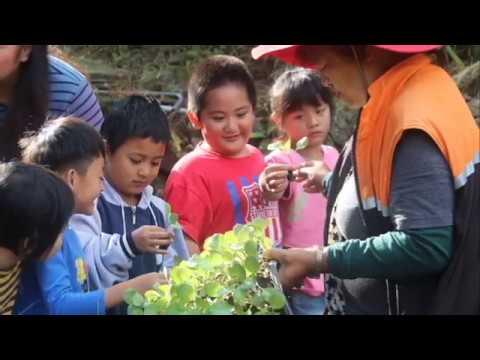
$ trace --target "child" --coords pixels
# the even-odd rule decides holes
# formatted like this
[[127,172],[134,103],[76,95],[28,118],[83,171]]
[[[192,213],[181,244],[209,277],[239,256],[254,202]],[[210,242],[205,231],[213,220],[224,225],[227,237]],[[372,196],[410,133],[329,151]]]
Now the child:
[[63,180],[51,172],[38,166],[13,162],[11,163],[0,164],[0,315],[10,315],[14,310],[22,271],[25,265],[32,260],[45,260],[56,254],[63,243],[63,232],[73,211],[74,205],[73,193]]
[[[163,261],[166,250],[174,240],[168,256],[168,266],[172,267],[175,254],[186,260],[189,255],[182,232],[172,228],[168,218],[166,203],[155,195],[151,185],[158,175],[170,137],[170,132],[168,120],[158,100],[141,96],[131,96],[114,104],[111,112],[106,118],[101,131],[107,145],[104,190],[99,199],[94,216],[73,216],[72,225],[86,246],[87,262],[92,268],[92,280],[95,286],[102,288],[151,272],[159,271],[161,267],[167,265]],[[125,313],[126,307],[116,309],[114,313]]]
[[[266,162],[271,165],[266,169],[260,178],[260,183],[265,196],[271,200],[279,200],[279,207],[283,238],[283,246],[287,248],[296,248],[323,247],[323,229],[326,213],[326,199],[323,195],[309,193],[300,183],[288,182],[288,170],[299,166],[309,161],[317,160],[324,161],[329,168],[334,168],[339,156],[338,152],[334,148],[323,145],[329,132],[334,108],[331,93],[322,86],[321,79],[312,72],[302,69],[286,71],[276,82],[271,91],[271,97],[272,119],[286,135],[291,143],[292,149],[296,149],[301,141],[305,144],[303,149],[284,151],[276,151],[266,157]],[[302,289],[291,293],[290,298],[292,310],[296,315],[320,315],[324,313],[325,305],[323,279],[307,279]]]
[[[216,233],[224,233],[233,229],[236,224],[244,224],[258,218],[272,218],[277,220],[272,223],[278,225],[278,209],[276,203],[266,201],[262,196],[258,183],[258,177],[265,167],[263,155],[259,150],[248,144],[252,133],[255,119],[256,95],[254,81],[245,64],[235,57],[219,55],[211,57],[197,67],[191,78],[188,91],[189,101],[189,109],[188,116],[193,126],[201,130],[204,141],[199,144],[194,151],[183,158],[174,166],[166,187],[166,197],[179,217],[187,237],[191,252],[198,253],[203,250],[204,240]],[[279,236],[279,226],[272,226],[269,233],[275,241]]]
[[[60,252],[49,261],[37,263],[25,272],[22,281],[17,309],[17,314],[53,314],[96,315],[105,314],[107,309],[121,304],[126,291],[131,288],[144,292],[163,280],[159,274],[154,273],[105,289],[94,290],[89,281],[89,269],[86,263],[82,245],[73,229],[69,228],[64,233],[64,243]],[[75,213],[88,215],[94,213],[96,202],[103,188],[103,174],[105,150],[103,140],[93,127],[76,118],[65,118],[49,122],[39,131],[38,135],[21,140],[20,144],[23,149],[23,160],[28,163],[34,163],[47,167],[59,174],[73,191],[75,202]]]

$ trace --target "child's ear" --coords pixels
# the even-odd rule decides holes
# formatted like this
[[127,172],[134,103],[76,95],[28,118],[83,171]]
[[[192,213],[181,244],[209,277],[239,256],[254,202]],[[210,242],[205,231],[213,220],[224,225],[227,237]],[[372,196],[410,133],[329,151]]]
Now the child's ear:
[[187,112],[187,115],[192,125],[195,129],[201,129],[202,125],[201,126],[201,121],[196,112]]
[[75,170],[73,169],[67,169],[62,175],[62,176],[65,181],[70,187],[73,191],[75,185],[77,181],[77,174]]

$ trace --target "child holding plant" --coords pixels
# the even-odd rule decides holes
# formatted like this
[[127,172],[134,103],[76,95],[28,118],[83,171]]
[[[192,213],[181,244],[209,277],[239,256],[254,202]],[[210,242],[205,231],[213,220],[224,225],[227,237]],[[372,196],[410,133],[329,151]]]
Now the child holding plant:
[[[332,147],[324,145],[329,132],[334,108],[332,97],[328,89],[322,86],[321,79],[311,71],[300,69],[286,71],[278,79],[271,90],[272,119],[284,134],[283,141],[294,149],[277,150],[267,156],[266,161],[269,165],[260,177],[260,184],[265,197],[272,201],[279,201],[279,208],[283,237],[282,245],[286,248],[300,248],[323,247],[324,240],[323,231],[327,201],[323,195],[314,193],[300,183],[292,181],[290,170],[310,161],[321,160],[333,169],[339,157],[337,150]],[[306,278],[302,288],[290,291],[289,298],[292,310],[297,315],[320,315],[324,313],[325,306],[323,278],[317,279]]]
[[[93,216],[77,215],[72,220],[72,225],[85,245],[88,263],[92,270],[92,281],[98,288],[105,288],[150,272],[165,271],[166,267],[172,267],[176,256],[186,260],[189,256],[182,231],[173,223],[169,205],[155,194],[151,185],[158,175],[171,136],[168,120],[159,102],[153,98],[135,95],[115,102],[112,111],[107,115],[101,131],[106,143],[106,153],[104,190],[99,199]],[[124,305],[121,309],[114,309],[116,314],[126,314],[127,309]]]

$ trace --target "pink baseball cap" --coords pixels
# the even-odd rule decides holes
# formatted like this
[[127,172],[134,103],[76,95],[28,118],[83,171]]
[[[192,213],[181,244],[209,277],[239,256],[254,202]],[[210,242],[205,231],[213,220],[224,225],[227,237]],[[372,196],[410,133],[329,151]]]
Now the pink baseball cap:
[[[303,62],[298,55],[298,49],[305,45],[259,45],[252,50],[252,56],[255,60],[266,57],[276,57],[290,64],[309,68],[311,67],[315,67],[315,64],[308,64]],[[440,49],[445,45],[369,45],[391,51],[401,53],[420,53]]]

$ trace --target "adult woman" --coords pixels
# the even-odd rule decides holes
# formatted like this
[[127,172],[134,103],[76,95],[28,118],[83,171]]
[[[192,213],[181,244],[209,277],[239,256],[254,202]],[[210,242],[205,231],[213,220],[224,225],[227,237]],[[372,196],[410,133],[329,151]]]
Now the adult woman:
[[281,279],[288,286],[293,286],[310,273],[326,273],[328,314],[423,314],[430,313],[467,314],[480,312],[480,248],[478,243],[480,229],[477,221],[480,191],[480,134],[470,111],[452,78],[434,62],[434,52],[442,45],[387,45],[337,46],[267,45],[254,48],[253,57],[274,56],[293,64],[317,69],[338,97],[361,110],[357,131],[345,148],[338,166],[332,174],[321,162],[299,170],[299,180],[306,180],[305,187],[310,191],[327,188],[329,199],[327,229],[328,246],[322,252],[295,250],[288,251],[274,250],[270,256],[282,263]]
[[53,56],[48,56],[48,45],[0,45],[0,160],[7,161],[18,156],[18,149],[17,142],[24,132],[38,130],[47,118],[53,118],[62,116],[73,115],[83,119],[99,129],[103,121],[103,115],[97,99],[89,82],[80,72],[65,62]]

